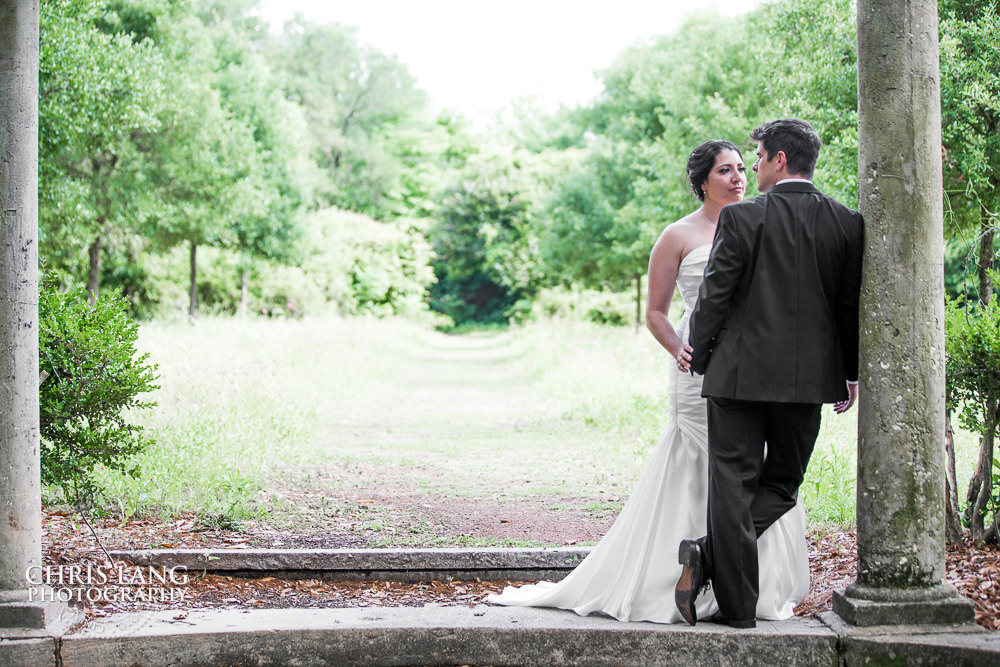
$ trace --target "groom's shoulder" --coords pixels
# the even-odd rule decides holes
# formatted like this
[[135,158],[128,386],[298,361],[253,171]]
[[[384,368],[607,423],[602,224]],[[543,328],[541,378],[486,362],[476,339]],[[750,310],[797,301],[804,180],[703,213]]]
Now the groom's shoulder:
[[846,205],[837,199],[821,191],[811,183],[790,183],[778,185],[762,197],[770,195],[779,195],[789,193],[795,193],[804,194],[822,201],[825,208],[833,214],[836,218],[861,220],[861,214],[856,210]]
[[817,194],[822,198],[828,202],[830,206],[846,214],[859,215],[858,211],[848,206],[839,200],[831,196],[817,190]]
[[745,215],[757,211],[765,206],[766,198],[767,194],[759,194],[757,196],[737,202],[729,204],[723,207],[723,211],[728,209],[733,215]]

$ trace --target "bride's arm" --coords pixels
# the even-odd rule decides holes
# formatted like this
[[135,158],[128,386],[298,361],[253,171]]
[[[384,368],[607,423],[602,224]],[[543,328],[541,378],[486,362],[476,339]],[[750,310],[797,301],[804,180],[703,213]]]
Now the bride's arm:
[[685,367],[690,363],[690,347],[685,345],[668,319],[668,313],[675,289],[675,284],[684,246],[683,234],[672,225],[666,228],[654,245],[650,255],[648,274],[648,289],[646,313],[646,326],[658,342],[681,364]]

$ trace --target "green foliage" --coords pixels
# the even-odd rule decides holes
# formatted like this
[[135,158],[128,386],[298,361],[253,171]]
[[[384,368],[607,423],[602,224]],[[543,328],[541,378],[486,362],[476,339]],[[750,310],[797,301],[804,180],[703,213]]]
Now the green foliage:
[[[683,170],[689,150],[707,138],[721,138],[749,148],[748,130],[776,116],[797,115],[811,120],[825,142],[815,179],[820,188],[849,204],[857,199],[855,6],[853,0],[776,0],[733,20],[708,10],[690,17],[677,31],[625,49],[600,75],[605,89],[590,106],[547,113],[529,100],[516,100],[490,136],[477,133],[457,114],[431,115],[428,101],[403,62],[363,44],[354,28],[295,19],[274,35],[255,13],[253,0],[54,0],[41,4],[39,251],[44,265],[67,285],[88,280],[128,297],[133,314],[142,317],[175,311],[180,298],[218,312],[283,310],[289,301],[312,312],[327,298],[343,313],[414,313],[430,305],[458,322],[524,320],[541,285],[626,292],[638,301],[650,247],[663,227],[696,207]],[[947,283],[950,293],[988,296],[995,271],[1000,152],[1000,3],[944,0],[940,4],[942,109],[949,246]],[[367,222],[317,222],[309,213],[333,207],[365,214]],[[593,317],[617,322],[612,310],[598,308]],[[181,250],[196,254],[194,274]]]
[[996,215],[1000,198],[1000,97],[1000,35],[997,30],[1000,20],[1000,3],[965,0],[941,0],[941,19],[942,131],[946,152],[945,169],[951,188],[972,197]]
[[115,245],[134,233],[149,204],[136,140],[157,130],[165,92],[163,84],[163,60],[150,41],[134,41],[128,35],[107,33],[99,27],[104,10],[100,0],[55,0],[41,4],[39,87],[39,215],[40,255],[47,260],[49,268],[86,278],[89,272],[95,281],[97,267],[89,264],[83,251],[93,243]]
[[583,321],[614,326],[622,326],[634,324],[634,305],[631,294],[607,290],[603,291],[590,290],[578,288],[551,287],[540,290],[533,301],[532,319],[554,318],[564,320]]
[[990,274],[996,264],[995,239],[1000,211],[1000,41],[1000,3],[968,0],[943,0],[940,4],[942,115],[942,141],[944,145],[944,176],[948,205],[946,221],[951,231],[975,235],[977,239],[975,261],[978,272],[977,294],[982,301],[988,300],[992,291]]
[[[960,300],[948,302],[946,311],[947,401],[949,408],[958,413],[960,423],[980,436],[980,453],[978,467],[971,481],[968,496],[968,511],[973,539],[981,542],[987,540],[997,542],[997,522],[998,497],[994,486],[998,464],[994,452],[994,445],[1000,425],[1000,304],[995,296],[987,305],[969,305]],[[995,517],[991,528],[986,521],[990,513]]]
[[335,209],[325,209],[311,214],[307,219],[302,251],[305,256],[302,268],[317,284],[321,293],[344,314],[416,315],[423,309],[426,291],[435,278],[430,268],[430,249],[419,221],[402,219],[392,222],[380,222],[363,215]]
[[358,211],[379,219],[390,218],[407,212],[413,199],[421,199],[427,195],[427,185],[421,174],[426,155],[425,139],[432,134],[426,96],[416,85],[406,66],[396,59],[359,43],[354,29],[335,24],[315,25],[296,17],[270,46],[271,59],[283,79],[287,97],[299,104],[310,121],[305,148],[325,175],[318,194],[322,204]]
[[[979,275],[982,268],[979,261],[979,254],[982,249],[982,242],[969,241],[966,237],[973,236],[976,231],[969,230],[962,234],[945,239],[944,260],[945,293],[948,298],[955,299],[962,297],[968,302],[978,299]],[[1000,283],[1000,271],[994,269],[988,272],[994,284]],[[1000,256],[1000,237],[992,238],[995,256]]]
[[89,498],[94,490],[93,474],[96,467],[122,471],[133,476],[138,473],[132,458],[150,444],[141,427],[130,423],[127,410],[151,408],[156,403],[140,401],[136,396],[156,389],[156,366],[147,364],[148,355],[135,352],[139,326],[128,317],[127,304],[122,299],[102,297],[92,306],[88,304],[85,290],[61,291],[43,287],[39,300],[40,396],[41,471],[43,483],[60,486],[67,497],[79,500]]
[[457,325],[469,322],[495,323],[507,321],[509,311],[523,296],[532,294],[538,281],[537,243],[531,228],[531,208],[529,184],[525,175],[510,156],[499,154],[474,160],[444,193],[429,237],[435,254],[432,264],[437,280],[430,291],[432,308],[452,318]]
[[[853,207],[857,206],[857,93],[856,12],[854,0],[832,0],[818,4],[813,0],[785,0],[765,5],[748,16],[747,35],[756,37],[749,49],[761,63],[753,89],[757,99],[757,113],[746,116],[750,123],[745,132],[755,125],[773,118],[795,116],[810,120],[824,143],[813,179],[823,191]],[[766,33],[769,39],[759,39]]]

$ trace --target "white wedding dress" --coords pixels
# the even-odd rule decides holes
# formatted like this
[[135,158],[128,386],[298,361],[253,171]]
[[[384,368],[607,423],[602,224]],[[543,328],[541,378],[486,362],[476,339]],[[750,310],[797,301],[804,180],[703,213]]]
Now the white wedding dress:
[[[615,524],[593,550],[564,580],[506,588],[501,595],[488,595],[488,602],[510,606],[554,607],[571,610],[581,615],[601,612],[622,621],[682,622],[674,602],[674,588],[682,570],[677,558],[681,539],[702,537],[706,532],[708,466],[706,401],[701,396],[701,377],[680,373],[671,363],[668,390],[669,403],[667,428]],[[781,620],[791,617],[795,606],[805,598],[809,584],[808,554],[805,539],[805,515],[801,501],[762,535],[758,542],[759,582],[758,619]],[[677,282],[686,310],[677,331],[687,341],[689,314],[694,306],[711,246],[705,245],[690,252],[679,265]],[[699,596],[697,604],[698,618],[707,618],[719,610],[710,589]]]

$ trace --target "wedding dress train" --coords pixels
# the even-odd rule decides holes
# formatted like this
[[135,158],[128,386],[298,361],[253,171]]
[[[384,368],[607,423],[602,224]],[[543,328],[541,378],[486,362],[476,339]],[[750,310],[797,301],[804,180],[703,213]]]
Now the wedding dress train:
[[[669,406],[666,430],[614,525],[587,557],[564,580],[506,588],[501,595],[489,595],[488,602],[510,606],[554,607],[571,610],[581,615],[600,612],[622,621],[646,621],[674,623],[683,621],[674,603],[674,588],[682,570],[677,558],[680,540],[700,537],[706,533],[707,469],[708,464],[706,402],[701,396],[701,377],[680,373],[671,363],[668,387]],[[758,538],[758,555],[760,579],[757,618],[773,620],[789,619],[795,606],[805,598],[809,584],[808,556],[805,538],[805,516],[801,501]],[[690,252],[679,265],[677,284],[688,314],[694,306],[711,245],[702,246]],[[710,589],[698,597],[698,618],[707,618],[719,610]],[[684,315],[677,331],[686,341],[688,315]]]

